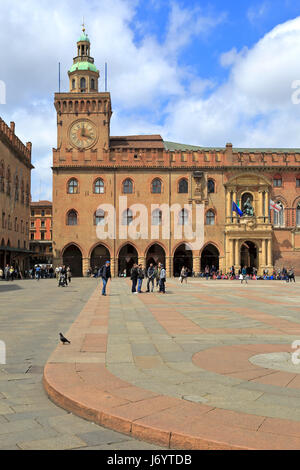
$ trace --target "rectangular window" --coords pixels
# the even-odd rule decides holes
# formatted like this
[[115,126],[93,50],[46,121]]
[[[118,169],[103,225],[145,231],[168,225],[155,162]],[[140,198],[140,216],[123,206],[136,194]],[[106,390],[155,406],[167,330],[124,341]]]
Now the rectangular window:
[[296,187],[300,187],[300,178],[297,178],[296,181]]
[[41,216],[45,216],[45,210],[41,210]]
[[274,185],[274,187],[282,187],[282,181],[281,177],[279,180],[279,178],[275,178],[273,183]]
[[45,233],[43,232],[41,232],[41,240],[44,240],[45,238]]
[[43,227],[44,229],[45,225],[45,221],[41,221],[41,227]]
[[31,240],[34,240],[34,233],[32,233],[30,234]]

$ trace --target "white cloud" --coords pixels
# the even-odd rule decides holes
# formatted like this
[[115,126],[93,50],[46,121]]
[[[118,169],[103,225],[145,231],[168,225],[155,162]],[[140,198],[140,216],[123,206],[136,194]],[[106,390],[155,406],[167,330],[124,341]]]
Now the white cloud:
[[[139,22],[139,35],[142,30],[140,20],[136,15],[137,2],[133,0],[113,0],[113,4],[104,0],[67,0],[63,2],[53,0],[50,8],[47,0],[1,0],[0,39],[0,62],[8,67],[1,67],[0,78],[7,83],[7,104],[0,107],[2,117],[8,122],[15,120],[17,134],[24,141],[32,140],[33,146],[33,198],[51,198],[51,173],[52,147],[56,147],[56,119],[52,96],[58,87],[58,61],[62,64],[62,89],[68,89],[67,71],[76,52],[76,40],[80,33],[80,24],[84,13],[91,42],[91,52],[101,73],[101,88],[104,83],[103,71],[106,60],[109,68],[109,84],[114,112],[111,125],[113,135],[148,133],[160,133],[165,139],[200,145],[223,146],[230,140],[236,146],[299,146],[300,107],[291,104],[292,82],[300,78],[300,17],[278,26],[267,34],[251,49],[243,48],[239,51],[235,48],[222,54],[220,58],[221,65],[229,68],[229,79],[219,86],[213,76],[210,80],[197,75],[192,67],[186,68],[179,66],[180,53],[199,36],[205,40],[217,25],[226,20],[226,15],[206,16],[198,9],[183,9],[173,2],[163,41],[146,33],[137,44],[132,25]],[[41,194],[39,194],[39,180],[43,181]],[[158,8],[159,1],[153,0]]]
[[300,107],[293,104],[291,99],[293,91],[291,87],[294,80],[300,79],[300,17],[276,27],[262,38],[252,49],[239,52],[234,50],[222,57],[223,65],[232,64],[228,81],[212,91],[208,98],[201,98],[191,94],[174,102],[173,106],[164,126],[165,132],[170,138],[200,145],[215,146],[223,145],[230,140],[235,146],[278,147],[300,147],[299,131],[300,127]]

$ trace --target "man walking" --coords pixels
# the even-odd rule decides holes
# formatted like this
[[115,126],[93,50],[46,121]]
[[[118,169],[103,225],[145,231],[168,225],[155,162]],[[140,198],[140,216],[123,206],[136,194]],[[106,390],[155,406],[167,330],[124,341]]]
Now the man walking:
[[98,277],[101,277],[103,282],[102,293],[103,296],[106,296],[106,288],[108,280],[111,278],[110,262],[108,261],[106,261],[105,265],[104,265],[99,269],[98,273]]
[[151,263],[147,271],[147,279],[148,277],[147,286],[147,291],[145,292],[150,292],[150,282],[151,284],[151,292],[155,291],[154,290],[154,286],[155,270],[153,264]]

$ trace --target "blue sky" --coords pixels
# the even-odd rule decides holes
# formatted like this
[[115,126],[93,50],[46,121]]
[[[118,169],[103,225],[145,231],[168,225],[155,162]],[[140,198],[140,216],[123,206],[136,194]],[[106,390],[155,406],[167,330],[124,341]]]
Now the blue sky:
[[292,83],[300,78],[300,1],[282,0],[243,1],[151,0],[52,0],[51,4],[45,0],[1,0],[0,35],[1,46],[0,53],[0,77],[7,85],[6,105],[0,103],[0,115],[6,122],[15,121],[17,135],[24,141],[32,140],[33,146],[32,199],[51,199],[51,174],[52,148],[56,146],[56,121],[52,95],[58,88],[58,61],[62,67],[62,91],[68,88],[67,71],[76,52],[76,41],[80,33],[83,14],[91,41],[91,53],[101,74],[101,88],[104,88],[104,62],[109,62],[109,85],[114,113],[111,124],[111,135],[160,133],[164,139],[206,146],[225,146],[227,141],[238,147],[300,147],[300,107],[292,101]]

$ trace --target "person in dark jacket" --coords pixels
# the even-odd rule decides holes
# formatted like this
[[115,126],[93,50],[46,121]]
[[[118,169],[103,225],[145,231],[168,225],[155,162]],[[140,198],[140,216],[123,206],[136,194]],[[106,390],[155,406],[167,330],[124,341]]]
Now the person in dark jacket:
[[151,292],[155,291],[154,290],[154,281],[156,276],[156,272],[154,267],[152,263],[151,263],[147,271],[147,279],[148,277],[147,286],[147,291],[145,292],[150,292],[150,282],[151,284]]
[[142,264],[139,264],[138,269],[138,293],[142,293],[142,286],[143,280],[145,277],[145,272],[144,268]]
[[136,288],[137,284],[138,276],[138,265],[135,263],[133,266],[132,270],[131,268],[131,273],[132,289],[132,293],[137,294]]
[[101,277],[102,279],[103,284],[102,291],[102,295],[106,296],[106,288],[108,280],[111,278],[110,262],[108,261],[106,261],[105,265],[104,265],[99,269],[98,273],[98,277]]

